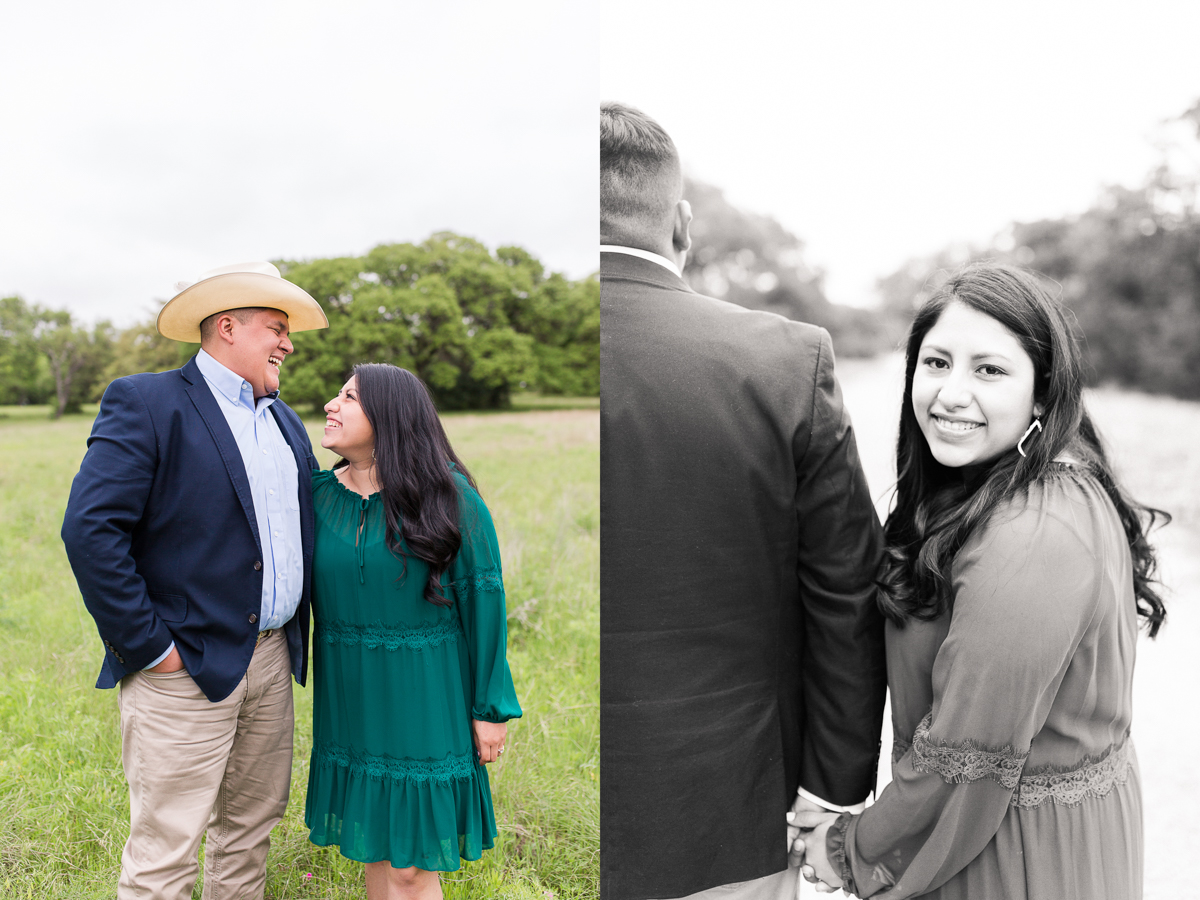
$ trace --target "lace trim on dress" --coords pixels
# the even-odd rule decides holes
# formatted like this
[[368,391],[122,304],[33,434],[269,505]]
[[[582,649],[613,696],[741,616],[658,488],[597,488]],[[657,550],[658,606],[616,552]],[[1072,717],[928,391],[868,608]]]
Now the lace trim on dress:
[[1024,774],[1012,799],[1012,805],[1023,808],[1035,808],[1048,801],[1067,806],[1077,806],[1090,797],[1101,798],[1110,793],[1116,786],[1125,784],[1129,777],[1131,765],[1131,743],[1127,732],[1121,741],[1112,745],[1100,755],[1085,757],[1081,763],[1066,769],[1059,767],[1039,767],[1038,771]]
[[434,624],[413,628],[385,624],[379,621],[363,625],[338,620],[320,621],[314,627],[314,638],[326,644],[339,645],[362,645],[372,650],[382,646],[392,652],[402,647],[413,650],[418,650],[458,641],[461,632],[457,619],[445,619]]
[[1060,805],[1077,806],[1086,799],[1104,797],[1116,787],[1128,781],[1131,765],[1131,743],[1129,733],[1096,756],[1087,756],[1077,764],[1069,767],[1048,766],[1022,771],[1029,752],[1020,755],[1008,747],[998,751],[985,749],[970,740],[959,744],[935,744],[929,740],[930,713],[919,723],[910,746],[898,736],[894,739],[893,762],[899,761],[911,746],[914,770],[938,773],[947,782],[971,782],[987,777],[1012,790],[1011,805],[1023,808],[1035,808],[1049,801]]
[[929,738],[932,710],[919,724],[913,736],[912,749],[914,770],[937,773],[947,782],[968,783],[988,777],[1010,790],[1015,789],[1021,777],[1022,770],[1029,752],[1020,753],[1010,747],[991,749],[969,740],[959,743],[935,743]]
[[500,569],[496,567],[487,567],[475,570],[468,576],[449,583],[444,587],[460,595],[465,594],[469,596],[475,593],[482,592],[503,591],[503,584]]
[[476,763],[473,752],[462,756],[449,756],[441,760],[420,760],[395,758],[370,754],[330,744],[316,746],[314,755],[316,763],[320,768],[329,769],[336,767],[348,769],[351,775],[400,782],[448,784],[473,777]]

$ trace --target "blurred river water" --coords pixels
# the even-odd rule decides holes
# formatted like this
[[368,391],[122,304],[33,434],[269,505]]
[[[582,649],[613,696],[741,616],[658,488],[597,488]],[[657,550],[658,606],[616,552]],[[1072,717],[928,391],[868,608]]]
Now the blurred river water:
[[[1160,900],[1199,895],[1188,861],[1200,845],[1200,767],[1195,760],[1200,749],[1200,448],[1200,404],[1102,387],[1088,393],[1087,406],[1105,441],[1122,485],[1138,502],[1170,511],[1175,521],[1151,537],[1160,554],[1160,573],[1168,609],[1168,621],[1155,640],[1141,637],[1135,678],[1133,736],[1140,763],[1144,795],[1145,831],[1145,900]],[[855,428],[860,454],[881,519],[885,514],[894,484],[894,444],[903,384],[903,357],[896,353],[868,360],[850,359],[838,362],[837,373]],[[879,790],[890,780],[891,719],[885,719]],[[805,883],[804,897],[830,896],[815,893]]]

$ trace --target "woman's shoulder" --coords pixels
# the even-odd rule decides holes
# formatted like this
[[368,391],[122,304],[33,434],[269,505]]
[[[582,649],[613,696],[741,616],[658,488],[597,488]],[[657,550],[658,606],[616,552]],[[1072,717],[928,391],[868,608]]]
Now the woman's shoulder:
[[1114,532],[1106,509],[1107,495],[1088,473],[1067,471],[1052,473],[998,506],[990,518],[963,547],[953,565],[954,616],[985,631],[1016,627],[1027,647],[1057,649],[1064,634],[1075,635],[1104,608],[1106,573],[1111,567],[1110,554],[1121,551],[1123,535]]
[[464,474],[459,471],[456,467],[452,467],[452,476],[454,485],[459,497],[459,505],[465,525],[471,526],[482,516],[490,519],[490,514],[487,506],[478,490]]
[[467,477],[458,467],[451,463],[450,468],[454,486],[464,505],[473,506],[485,506],[482,498],[478,490]]
[[[362,496],[344,485],[335,469],[328,470],[313,470],[311,478],[311,482],[314,500],[322,499],[328,502],[332,502],[343,499],[358,504]],[[369,499],[376,498],[378,494],[372,494]]]
[[1086,469],[1078,466],[1056,465],[1053,470],[1013,496],[1000,502],[984,524],[966,544],[960,557],[964,564],[984,564],[989,568],[1023,569],[1045,567],[1073,571],[1082,577],[1094,568],[1100,548],[1106,543],[1099,530],[1108,527],[1115,513],[1103,490]]
[[465,544],[494,547],[496,541],[494,521],[488,507],[477,489],[456,467],[452,467],[454,484],[458,494],[459,520],[458,524]]
[[338,480],[336,474],[333,470],[314,470],[311,474],[311,488],[314,505],[320,510],[328,510],[338,506],[338,495],[345,490]]
[[999,504],[984,529],[1059,539],[1071,534],[1086,544],[1097,522],[1116,512],[1100,484],[1084,465],[1072,463],[1055,463],[1049,471],[1012,497]]
[[318,490],[326,490],[338,483],[336,473],[331,469],[327,470],[317,469],[312,471],[311,476],[311,482],[314,492]]

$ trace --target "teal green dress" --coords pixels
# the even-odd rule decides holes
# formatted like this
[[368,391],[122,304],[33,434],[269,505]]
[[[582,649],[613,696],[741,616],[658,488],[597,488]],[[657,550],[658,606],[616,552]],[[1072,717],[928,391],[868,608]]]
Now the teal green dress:
[[459,473],[461,548],[442,580],[444,594],[454,602],[448,607],[433,605],[422,597],[429,570],[422,560],[395,557],[385,543],[385,517],[379,493],[364,498],[340,484],[331,470],[312,474],[316,527],[312,590],[313,616],[314,727],[305,819],[314,845],[337,845],[344,856],[362,862],[388,861],[396,868],[413,866],[432,871],[457,871],[460,858],[474,860],[493,845],[496,829],[486,768],[476,758],[470,720],[503,722],[521,715],[506,657],[506,611],[499,552],[491,517],[481,498]]

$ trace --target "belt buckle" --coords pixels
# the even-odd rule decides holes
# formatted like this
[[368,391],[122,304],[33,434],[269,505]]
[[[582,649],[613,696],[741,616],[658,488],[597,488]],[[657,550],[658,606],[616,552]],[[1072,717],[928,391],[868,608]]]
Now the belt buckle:
[[275,629],[267,629],[259,632],[256,640],[256,647],[263,642],[264,638],[265,639],[275,631]]

